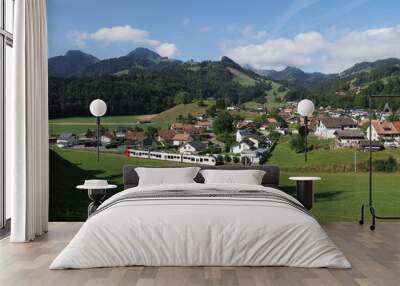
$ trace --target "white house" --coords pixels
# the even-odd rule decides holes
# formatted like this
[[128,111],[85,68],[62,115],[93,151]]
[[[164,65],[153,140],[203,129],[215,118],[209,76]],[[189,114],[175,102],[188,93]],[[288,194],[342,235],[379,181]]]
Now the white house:
[[254,149],[255,147],[255,143],[247,138],[244,138],[242,141],[232,147],[231,151],[235,154],[240,154],[244,151]]
[[225,109],[228,111],[240,111],[240,107],[236,106],[229,106]]
[[68,133],[64,133],[60,135],[57,140],[57,146],[61,148],[67,147],[71,147],[78,144],[79,142],[78,137],[74,134]]
[[[397,147],[400,140],[400,123],[399,121],[395,122],[390,122],[377,120],[373,120],[371,125],[372,127],[371,134],[372,132],[372,141],[379,141],[383,143],[387,146],[392,146],[392,145]],[[367,132],[367,136],[368,140],[370,137],[369,135],[370,131],[368,126]]]
[[247,128],[245,129],[238,129],[236,132],[236,142],[241,142],[243,139],[253,135],[257,135],[257,134],[254,130]]
[[254,164],[261,164],[265,162],[266,157],[268,153],[268,149],[260,148],[259,149],[253,150],[246,150],[241,153],[241,160],[243,160],[243,158],[247,158],[245,159],[248,160],[249,163]]
[[104,133],[100,138],[101,143],[104,145],[110,144],[115,141],[115,138],[113,134],[109,133]]
[[185,153],[194,154],[195,154],[206,149],[207,145],[203,143],[198,141],[191,141],[184,143],[179,149],[181,154]]
[[180,146],[188,142],[194,141],[193,140],[193,139],[189,134],[185,133],[177,133],[173,138],[173,145],[176,146]]
[[349,147],[358,146],[360,142],[361,141],[365,139],[365,137],[363,133],[360,129],[348,129],[346,130],[340,130],[336,131],[336,146],[341,147]]
[[315,133],[318,136],[325,139],[331,138],[335,138],[336,137],[335,132],[340,130],[353,129],[357,129],[358,127],[357,122],[354,120],[348,117],[324,117],[319,119],[317,125]]

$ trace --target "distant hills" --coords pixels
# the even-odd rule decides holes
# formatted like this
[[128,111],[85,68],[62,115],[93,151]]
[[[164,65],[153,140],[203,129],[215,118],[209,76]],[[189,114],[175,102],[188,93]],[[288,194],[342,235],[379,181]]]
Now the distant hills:
[[317,82],[331,78],[334,75],[328,75],[321,73],[317,72],[311,73],[307,73],[298,68],[294,67],[289,67],[289,66],[281,71],[269,70],[257,70],[256,72],[272,80],[277,81],[282,81],[297,85],[304,86],[309,86]]
[[[87,106],[92,99],[100,97],[110,103],[110,110],[115,114],[133,114],[158,113],[179,104],[185,104],[197,100],[204,100],[210,97],[216,99],[220,106],[239,103],[254,100],[265,101],[266,93],[272,90],[272,84],[276,87],[280,85],[252,71],[242,67],[226,56],[217,61],[204,61],[200,62],[190,61],[185,62],[160,56],[155,52],[145,48],[137,48],[124,56],[102,60],[95,60],[91,63],[86,62],[79,65],[71,65],[70,63],[80,62],[83,53],[78,54],[69,52],[64,56],[49,59],[49,82],[50,118],[77,115],[88,115]],[[59,66],[68,66],[69,70],[63,69],[57,70]],[[93,56],[84,54],[89,58]]]
[[111,103],[110,110],[115,114],[133,114],[156,113],[179,104],[212,97],[221,105],[240,104],[251,101],[263,104],[301,99],[306,97],[314,100],[317,105],[328,105],[340,107],[360,107],[366,105],[365,94],[400,93],[400,59],[392,58],[369,62],[359,63],[344,71],[337,74],[307,73],[296,67],[287,67],[281,71],[269,70],[256,70],[240,65],[228,57],[224,57],[216,61],[183,61],[162,57],[154,51],[144,48],[137,48],[124,56],[102,60],[80,51],[68,51],[65,55],[49,58],[49,83],[50,117],[81,115],[87,115],[87,106],[92,99],[99,97]]
[[69,50],[65,55],[53,57],[48,60],[48,70],[50,76],[62,77],[66,77],[77,73],[81,71],[85,68],[100,61],[99,59],[93,56],[78,50]]

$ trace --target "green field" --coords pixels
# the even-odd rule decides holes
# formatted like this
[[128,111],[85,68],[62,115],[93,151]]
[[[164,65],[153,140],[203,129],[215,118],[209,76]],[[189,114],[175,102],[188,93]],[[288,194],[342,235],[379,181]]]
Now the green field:
[[[55,119],[49,120],[49,134],[54,135],[58,135],[62,133],[69,133],[80,134],[84,133],[89,129],[93,129],[96,127],[96,123],[95,118],[91,117],[68,117],[70,118]],[[148,123],[142,123],[138,124],[135,116],[106,116],[101,119],[101,124],[106,128],[113,131],[120,126],[135,127],[140,127],[144,129],[148,128],[150,126],[155,127],[160,129],[169,127],[167,122],[160,122],[156,121]]]
[[232,68],[228,68],[228,69],[233,76],[233,80],[241,85],[246,87],[250,86],[254,86],[256,84],[256,80],[255,80],[247,75],[237,70]]
[[[347,148],[333,149],[334,144],[333,140],[319,140],[313,136],[309,136],[309,144],[316,146],[316,148],[308,152],[308,162],[304,163],[304,153],[296,153],[290,148],[289,137],[287,136],[280,140],[268,161],[269,164],[274,165],[278,165],[281,169],[289,171],[302,171],[306,170],[311,171],[346,171],[353,170],[355,153],[354,149]],[[392,155],[395,159],[400,160],[400,149],[387,149],[383,151],[373,153],[373,159],[386,159]],[[366,164],[369,156],[369,152],[360,151],[356,151],[356,159],[358,165]]]
[[[96,125],[96,121],[95,117],[66,117],[68,118],[54,119],[49,120],[49,124],[89,124]],[[135,116],[107,116],[107,115],[101,118],[101,122],[105,124],[134,124],[138,121],[137,120]]]
[[[307,175],[320,176],[323,180],[316,183],[316,203],[312,211],[319,222],[324,223],[343,221],[358,221],[360,205],[368,199],[368,172],[318,172],[307,170],[304,166],[316,166],[336,164],[342,160],[351,164],[352,150],[319,150],[311,152],[309,162],[305,164],[303,154],[296,154],[288,147],[288,143],[284,140],[275,148],[269,164],[281,166],[281,177],[280,188],[290,194],[295,194],[295,183],[289,180],[289,176]],[[105,153],[101,155],[100,163],[97,163],[95,152],[55,148],[50,151],[50,180],[51,220],[81,220],[85,219],[88,200],[86,192],[75,190],[75,186],[90,178],[103,178],[121,186],[122,182],[122,167],[126,164],[149,166],[171,165],[171,162],[153,160],[130,158],[117,154]],[[375,205],[380,215],[400,215],[400,191],[398,184],[400,173],[377,173],[373,175]],[[378,158],[384,158],[390,154],[399,156],[399,152],[391,150],[373,154]],[[329,146],[333,142],[328,140],[319,144]],[[360,154],[360,158],[366,158],[367,154]]]
[[163,122],[170,123],[175,122],[177,118],[181,115],[185,117],[190,113],[190,114],[194,116],[199,115],[205,113],[206,109],[210,106],[216,102],[213,100],[206,100],[203,102],[207,105],[205,106],[199,106],[197,102],[193,103],[185,104],[180,104],[173,107],[160,113],[153,118],[152,121],[157,122]]
[[91,179],[95,178],[102,179],[106,179],[111,183],[119,185],[118,191],[122,190],[122,167],[126,164],[145,166],[160,166],[171,165],[171,162],[165,161],[143,159],[126,157],[120,154],[104,153],[100,154],[100,161],[97,162],[96,152],[66,149],[52,148],[50,151],[50,221],[60,221],[67,220],[71,221],[78,220],[84,220],[86,217],[86,210],[89,200],[85,191],[77,190],[76,186],[83,183],[85,179]]

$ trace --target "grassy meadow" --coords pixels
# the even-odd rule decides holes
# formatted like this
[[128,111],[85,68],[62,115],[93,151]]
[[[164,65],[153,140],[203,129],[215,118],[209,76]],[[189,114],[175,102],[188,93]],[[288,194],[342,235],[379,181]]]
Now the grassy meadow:
[[[95,152],[78,150],[53,148],[50,152],[50,180],[51,220],[84,220],[86,216],[86,208],[89,202],[86,192],[76,190],[75,186],[82,183],[85,179],[92,178],[106,179],[115,184],[119,185],[118,191],[122,190],[122,166],[128,164],[146,166],[167,166],[175,163],[163,161],[131,158],[118,154],[102,153],[98,164]],[[297,154],[287,147],[288,143],[284,141],[275,148],[268,164],[281,166],[281,177],[280,188],[289,194],[295,194],[295,182],[289,180],[290,176],[304,175],[309,176],[320,176],[323,180],[316,183],[316,202],[312,211],[319,222],[324,223],[343,221],[358,221],[360,205],[368,199],[368,172],[362,172],[312,171],[306,169],[303,154]],[[400,178],[400,172],[392,173],[380,173],[376,172],[373,177],[375,206],[380,215],[400,215],[400,190],[397,185]],[[351,163],[352,154],[351,150],[346,151],[340,150],[318,150],[311,154],[308,164],[312,166],[330,165],[343,159]],[[397,152],[392,151],[374,152],[374,156],[381,158]],[[338,158],[337,154],[341,154]]]
[[[88,129],[92,129],[96,128],[96,119],[93,117],[68,117],[70,118],[55,119],[49,120],[49,134],[54,135],[58,135],[62,133],[69,133],[80,134],[85,133]],[[157,121],[146,123],[137,123],[137,118],[134,116],[106,116],[101,119],[101,124],[106,128],[112,131],[116,130],[116,128],[120,126],[135,127],[140,127],[144,129],[148,128],[150,126],[157,128],[168,128],[168,123],[163,121]]]

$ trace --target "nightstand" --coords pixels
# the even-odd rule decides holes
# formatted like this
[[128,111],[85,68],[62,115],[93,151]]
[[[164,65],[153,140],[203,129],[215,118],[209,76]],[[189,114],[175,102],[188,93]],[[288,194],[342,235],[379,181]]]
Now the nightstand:
[[108,189],[113,189],[118,187],[115,185],[108,184],[106,180],[85,180],[85,181],[84,185],[80,185],[75,188],[82,190],[83,189],[88,191],[88,196],[91,201],[91,202],[88,207],[88,217],[94,212],[97,210],[97,209],[102,203],[106,195],[107,188]]
[[314,181],[318,181],[322,179],[319,177],[290,177],[289,179],[293,181],[296,181],[296,190],[297,200],[301,202],[304,206],[306,208],[309,210],[313,207],[314,199]]

